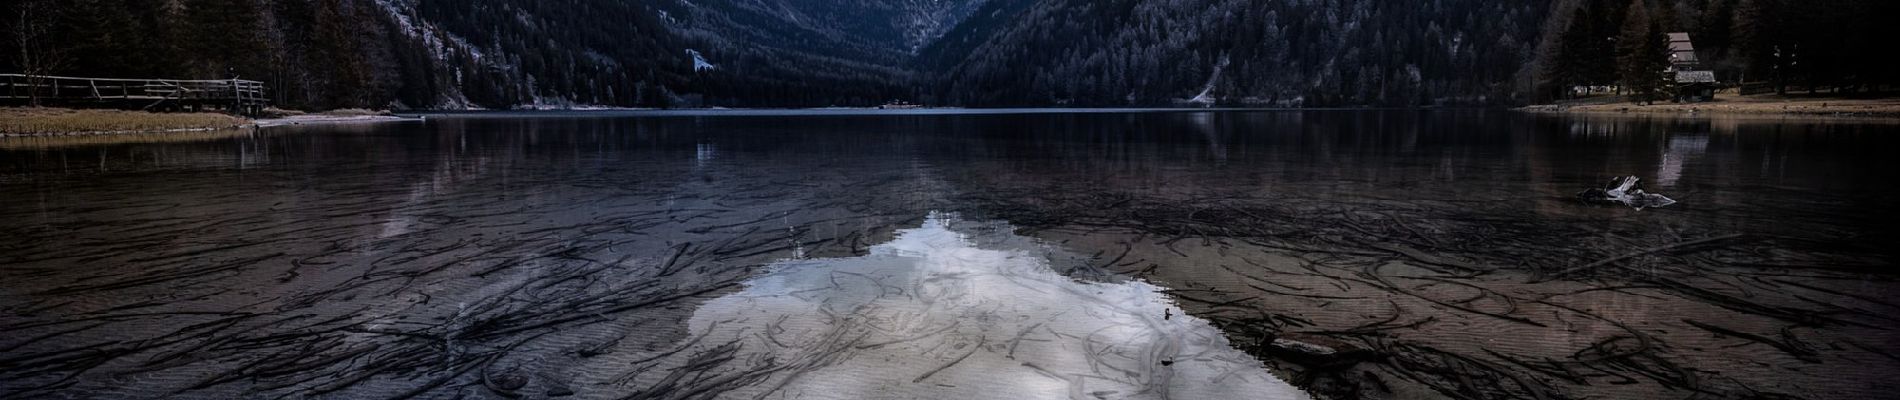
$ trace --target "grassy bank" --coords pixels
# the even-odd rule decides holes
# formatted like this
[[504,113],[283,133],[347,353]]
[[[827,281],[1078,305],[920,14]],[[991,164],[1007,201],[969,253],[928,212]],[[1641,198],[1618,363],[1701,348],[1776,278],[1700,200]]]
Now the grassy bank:
[[88,146],[133,144],[176,143],[187,143],[222,140],[254,134],[256,130],[244,129],[216,129],[204,130],[146,132],[134,132],[107,134],[51,134],[0,136],[0,150],[28,150]]
[[154,113],[138,111],[108,110],[83,110],[52,108],[0,108],[0,136],[90,134],[148,132],[236,128],[250,123],[247,119],[230,115],[213,113]]
[[1832,97],[1778,96],[1767,95],[1757,96],[1741,96],[1729,94],[1716,95],[1715,101],[1700,103],[1679,103],[1660,102],[1650,105],[1638,105],[1623,101],[1576,102],[1524,107],[1524,111],[1551,113],[1638,113],[1661,114],[1711,114],[1773,116],[1777,115],[1798,116],[1840,116],[1900,118],[1900,98],[1859,99]]

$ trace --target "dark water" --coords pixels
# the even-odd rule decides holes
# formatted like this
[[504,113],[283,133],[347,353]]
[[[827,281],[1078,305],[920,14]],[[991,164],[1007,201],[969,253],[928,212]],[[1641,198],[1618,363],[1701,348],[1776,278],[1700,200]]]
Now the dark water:
[[[1496,111],[1318,111],[1310,112],[1138,112],[870,115],[841,113],[495,114],[432,116],[427,122],[295,127],[164,137],[0,139],[0,324],[0,397],[543,397],[628,398],[1233,397],[1289,382],[1323,398],[1886,397],[1895,389],[1886,372],[1900,367],[1900,288],[1894,273],[1897,123],[1889,121],[1536,116]],[[1681,203],[1648,210],[1582,204],[1573,194],[1626,174]],[[949,258],[904,247],[946,234],[972,253]],[[1110,327],[1086,327],[1039,303],[1075,303]],[[1289,340],[1331,346],[1331,356],[1289,350]],[[1074,282],[1039,278],[1019,268],[1050,270]],[[763,307],[758,298],[808,301]],[[1035,297],[1067,291],[1083,298]]]

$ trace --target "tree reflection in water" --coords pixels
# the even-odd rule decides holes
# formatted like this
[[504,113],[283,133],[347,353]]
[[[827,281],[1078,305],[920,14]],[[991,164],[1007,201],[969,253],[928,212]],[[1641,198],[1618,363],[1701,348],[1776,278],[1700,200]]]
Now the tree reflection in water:
[[[183,397],[550,395],[689,397],[715,377],[758,379],[729,369],[690,375],[693,360],[792,367],[795,357],[766,363],[764,347],[724,347],[733,340],[756,342],[774,320],[728,321],[703,305],[740,300],[749,286],[798,267],[849,269],[810,260],[876,260],[875,249],[939,210],[1009,232],[970,234],[976,249],[997,249],[979,238],[1018,238],[1062,250],[1037,254],[1080,287],[1149,287],[1162,291],[1195,319],[1162,319],[1185,327],[1204,320],[1233,345],[1283,378],[1326,397],[1609,398],[1786,396],[1820,398],[1880,397],[1895,390],[1883,372],[1899,367],[1893,259],[1895,179],[1886,150],[1900,140],[1891,122],[1553,117],[1470,111],[1265,112],[852,116],[781,112],[774,116],[604,114],[439,116],[424,124],[273,128],[249,134],[172,143],[34,143],[0,148],[0,283],[0,393],[19,396]],[[1056,343],[1008,330],[1037,323],[974,311],[903,318],[873,310],[852,316],[868,323],[808,336],[782,324],[766,338],[821,340],[832,331],[865,336],[849,347],[933,333],[903,346],[943,346],[896,359],[876,381],[901,386],[959,382],[1018,351]],[[1141,397],[1159,393],[1144,352],[1120,343],[1100,360],[1046,366],[1104,365],[1086,395]],[[1647,176],[1681,205],[1643,211],[1578,205],[1570,196],[1620,174]],[[1270,344],[1286,337],[1357,349],[1353,358],[1302,358]],[[838,276],[846,294],[896,293],[849,274]],[[802,386],[778,374],[747,389]],[[1031,369],[1011,382],[1061,383]],[[939,318],[998,322],[943,328]],[[1168,316],[1144,307],[1141,319]]]

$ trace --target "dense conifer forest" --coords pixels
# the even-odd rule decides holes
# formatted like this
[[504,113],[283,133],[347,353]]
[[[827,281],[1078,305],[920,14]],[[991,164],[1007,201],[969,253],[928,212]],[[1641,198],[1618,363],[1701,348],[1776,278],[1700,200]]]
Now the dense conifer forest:
[[1890,21],[1900,14],[1900,2],[1881,0],[1562,0],[1544,21],[1534,73],[1543,92],[1536,94],[1539,101],[1562,97],[1564,88],[1582,85],[1614,85],[1628,82],[1667,55],[1658,42],[1666,32],[1686,32],[1693,39],[1702,68],[1712,70],[1722,82],[1768,84],[1783,92],[1792,84],[1804,89],[1827,88],[1866,94],[1900,82],[1900,47],[1891,38],[1900,37],[1900,26]]
[[2,70],[15,73],[105,77],[264,80],[274,103],[293,108],[496,108],[602,106],[647,107],[761,107],[868,106],[896,100],[960,106],[1141,106],[1174,105],[1315,106],[1502,105],[1561,99],[1573,85],[1621,85],[1637,91],[1656,69],[1657,39],[1665,32],[1691,32],[1705,62],[1725,82],[1768,82],[1779,88],[1839,87],[1852,92],[1878,91],[1900,78],[1892,39],[1900,33],[1882,18],[1900,15],[1896,2],[1873,0],[1564,0],[1552,2],[1312,0],[1296,1],[1196,0],[701,0],[13,0],[5,4]]
[[1146,105],[1185,102],[1287,106],[1480,104],[1507,101],[1517,89],[1515,77],[1533,53],[1539,18],[1547,12],[1540,2],[1504,2],[1457,0],[1421,2],[1357,1],[1131,0],[1048,0],[1023,3],[996,2],[990,6],[1016,16],[1013,21],[981,28],[993,31],[971,35],[984,41],[971,48],[962,43],[940,43],[939,63],[924,68],[947,72],[936,90],[958,103],[1029,105],[1053,103],[1087,105]]

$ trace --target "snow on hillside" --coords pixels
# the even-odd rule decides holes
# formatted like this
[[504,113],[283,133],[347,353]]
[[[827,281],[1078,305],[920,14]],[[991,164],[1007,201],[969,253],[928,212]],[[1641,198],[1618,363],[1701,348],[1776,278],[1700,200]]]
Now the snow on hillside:
[[1229,57],[1223,56],[1220,62],[1214,66],[1213,72],[1208,81],[1198,95],[1184,101],[1187,103],[1203,107],[1209,107],[1214,105],[1219,101],[1212,94],[1220,82],[1221,77],[1224,71],[1229,65],[1231,61]]
[[[461,37],[454,35],[426,22],[418,22],[408,12],[414,7],[409,0],[377,0],[375,4],[385,11],[396,24],[403,35],[422,41],[429,52],[430,58],[442,64],[447,65],[452,56],[458,52],[479,63],[485,58],[484,54]],[[436,104],[427,105],[431,108],[444,109],[480,109],[458,87],[450,86],[443,89],[443,93],[438,93]],[[453,71],[453,76],[460,78],[462,71]]]
[[904,21],[899,22],[903,31],[908,51],[915,52],[940,38],[984,4],[986,0],[947,1],[943,0],[907,0],[904,4]]
[[687,52],[694,64],[693,68],[695,72],[711,70],[716,70],[717,66],[707,61],[700,52],[695,49],[688,49]]

